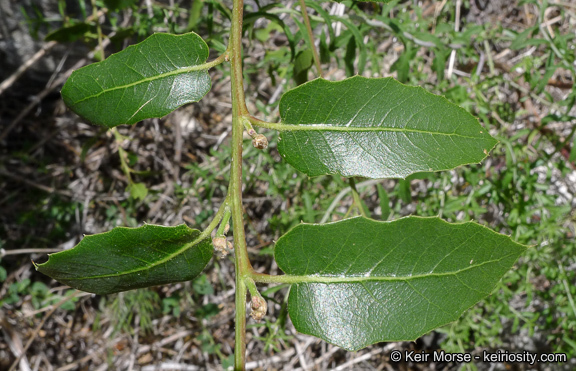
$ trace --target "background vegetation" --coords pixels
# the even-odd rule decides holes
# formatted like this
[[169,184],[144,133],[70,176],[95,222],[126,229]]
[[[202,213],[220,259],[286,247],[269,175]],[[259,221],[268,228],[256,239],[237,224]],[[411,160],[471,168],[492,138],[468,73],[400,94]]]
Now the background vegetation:
[[[233,260],[215,258],[206,273],[193,282],[99,297],[82,293],[53,310],[72,291],[35,272],[29,259],[43,261],[46,252],[72,247],[86,234],[102,232],[118,225],[135,226],[145,223],[203,225],[221,201],[228,180],[230,116],[228,67],[213,70],[214,89],[199,103],[187,106],[163,119],[148,120],[133,127],[120,128],[118,136],[85,123],[63,107],[58,91],[70,71],[103,56],[97,40],[102,39],[106,56],[156,32],[197,32],[206,40],[214,56],[225,50],[230,17],[229,2],[216,0],[97,0],[28,0],[0,4],[0,80],[9,81],[0,86],[0,352],[0,369],[8,369],[30,339],[34,339],[24,359],[33,369],[60,369],[217,369],[231,365],[233,346]],[[449,221],[474,220],[531,247],[488,299],[471,309],[458,321],[411,343],[378,344],[353,354],[296,332],[286,317],[285,287],[273,287],[264,292],[273,303],[263,323],[249,323],[248,368],[317,369],[398,368],[387,359],[391,348],[477,352],[495,350],[567,353],[570,363],[546,367],[573,370],[576,357],[576,250],[575,236],[576,150],[575,68],[576,6],[568,2],[532,0],[392,1],[388,4],[307,2],[320,51],[324,77],[335,81],[357,74],[374,77],[391,75],[410,85],[420,85],[471,111],[500,143],[485,163],[448,172],[419,174],[406,180],[365,181],[357,184],[370,214],[377,219],[395,219],[406,215],[439,216]],[[331,176],[309,179],[283,163],[276,150],[276,137],[268,133],[270,149],[263,152],[246,145],[244,194],[249,248],[256,270],[278,272],[271,258],[274,241],[297,223],[339,220],[350,214],[351,197],[342,178]],[[245,74],[248,104],[267,121],[277,121],[280,94],[317,75],[297,1],[254,1],[245,1]],[[469,369],[504,369],[507,365],[478,363]],[[6,80],[28,61],[32,62],[17,80]],[[459,369],[457,364],[436,364],[436,369]],[[433,367],[425,364],[405,364],[406,369]],[[46,50],[37,60],[32,59],[38,50]]]

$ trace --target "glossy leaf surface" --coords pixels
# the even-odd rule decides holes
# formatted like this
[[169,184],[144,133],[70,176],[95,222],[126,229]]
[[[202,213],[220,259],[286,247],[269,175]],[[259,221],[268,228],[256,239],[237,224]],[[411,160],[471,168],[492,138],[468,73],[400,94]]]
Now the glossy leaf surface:
[[47,262],[36,266],[37,270],[60,282],[81,290],[99,294],[107,294],[144,287],[191,280],[201,273],[212,257],[213,247],[210,238],[200,239],[200,232],[185,225],[170,227],[151,225],[145,225],[138,228],[117,227],[106,233],[87,236],[73,249],[50,255]]
[[414,340],[435,328],[456,320],[466,310],[492,292],[504,273],[508,271],[525,248],[510,239],[475,223],[449,224],[437,218],[408,217],[392,222],[379,222],[364,218],[355,218],[323,225],[302,224],[294,228],[278,240],[275,250],[275,257],[279,267],[290,277],[291,287],[288,304],[289,314],[297,330],[320,338],[348,350],[357,350],[376,342]]
[[139,44],[131,46],[101,62],[92,64],[75,71],[67,81],[62,90],[62,96],[67,106],[79,115],[93,123],[111,128],[123,124],[132,124],[147,118],[162,117],[185,104],[198,101],[211,89],[211,81],[206,67],[201,64],[206,62],[209,52],[206,44],[195,32],[182,35],[154,34]]
[[290,91],[283,96],[280,103],[280,112],[282,123],[273,127],[281,132],[278,148],[282,156],[294,167],[310,176],[337,174],[348,177],[359,176],[370,178],[403,178],[415,172],[448,170],[464,164],[479,163],[497,143],[479,123],[477,119],[461,108],[418,87],[408,87],[391,78],[370,79],[357,76],[340,82],[331,82],[321,79],[313,80]]

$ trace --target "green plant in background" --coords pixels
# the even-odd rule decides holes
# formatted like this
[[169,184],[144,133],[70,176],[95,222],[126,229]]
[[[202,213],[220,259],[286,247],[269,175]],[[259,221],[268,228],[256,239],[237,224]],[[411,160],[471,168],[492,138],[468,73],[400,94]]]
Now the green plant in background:
[[[231,10],[220,10],[232,19],[228,45],[219,57],[208,63],[208,45],[195,32],[181,35],[157,34],[102,61],[75,71],[61,90],[65,102],[73,111],[93,123],[113,130],[118,125],[133,124],[147,118],[162,117],[186,103],[199,101],[212,88],[208,70],[222,63],[230,62],[233,115],[229,188],[226,198],[203,232],[184,225],[173,227],[146,225],[134,229],[119,227],[105,233],[85,237],[75,249],[51,255],[47,262],[36,266],[39,271],[73,287],[98,294],[107,294],[156,285],[192,280],[201,274],[216,250],[224,256],[233,250],[236,267],[236,327],[234,368],[243,369],[245,361],[246,302],[249,291],[253,318],[260,321],[267,312],[267,302],[258,291],[257,283],[290,285],[287,312],[297,330],[320,338],[348,350],[356,350],[377,342],[415,339],[435,328],[456,320],[466,310],[491,293],[525,248],[512,240],[475,223],[450,224],[438,218],[407,217],[386,223],[369,219],[356,187],[355,178],[405,178],[421,172],[436,172],[482,161],[497,143],[471,114],[455,105],[418,87],[408,87],[392,79],[353,77],[336,82],[319,79],[304,83],[313,63],[320,67],[319,52],[295,54],[294,77],[299,86],[284,94],[279,105],[281,122],[267,122],[252,116],[245,103],[242,60],[243,0],[235,0]],[[285,275],[269,275],[253,271],[247,252],[242,203],[243,132],[249,133],[254,147],[265,150],[269,142],[253,126],[279,131],[278,152],[289,164],[310,177],[336,174],[350,179],[350,187],[360,216],[328,224],[299,224],[277,241],[273,256]],[[332,45],[324,45],[320,52],[345,46],[345,63],[349,76],[355,71],[352,57],[358,47],[358,72],[363,70],[369,54],[359,29],[350,19],[338,18],[350,30],[343,38],[330,37]],[[131,180],[125,152],[120,156],[133,198],[146,197]],[[395,65],[399,78],[406,81],[413,52]],[[298,37],[309,37],[311,50],[315,50],[308,16],[304,16]],[[399,195],[409,203],[409,183],[401,180]],[[234,245],[226,238],[231,220]],[[173,303],[165,301],[164,312],[176,309]],[[385,27],[395,28],[386,18],[380,17]],[[383,202],[383,214],[391,211]],[[306,12],[305,2],[301,2],[302,13]],[[283,30],[282,22],[271,16]],[[220,356],[218,347],[211,350]],[[266,340],[271,348],[275,342]]]

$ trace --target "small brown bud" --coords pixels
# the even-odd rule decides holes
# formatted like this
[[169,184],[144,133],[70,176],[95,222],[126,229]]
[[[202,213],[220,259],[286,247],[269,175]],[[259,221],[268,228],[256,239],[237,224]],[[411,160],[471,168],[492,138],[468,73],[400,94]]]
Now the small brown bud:
[[251,303],[251,311],[250,315],[254,320],[259,321],[263,318],[267,311],[267,305],[266,301],[262,298],[258,296],[252,296]]
[[230,229],[230,225],[228,222],[224,227],[224,232],[225,236],[229,231]]
[[216,237],[212,239],[212,240],[215,250],[223,256],[226,256],[228,253],[227,247],[229,243],[226,239],[225,237]]
[[255,148],[260,149],[266,149],[268,146],[268,141],[266,137],[262,134],[255,134],[253,137],[252,143]]
[[234,249],[233,245],[230,241],[226,241],[227,247],[229,250],[233,250]]

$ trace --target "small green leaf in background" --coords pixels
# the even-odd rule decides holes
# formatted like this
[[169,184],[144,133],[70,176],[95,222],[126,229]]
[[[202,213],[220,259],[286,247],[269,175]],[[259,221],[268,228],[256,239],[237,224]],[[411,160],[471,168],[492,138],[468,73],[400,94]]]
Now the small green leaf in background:
[[569,158],[569,162],[573,163],[576,162],[576,135],[573,135],[572,142],[572,148],[570,152]]
[[139,288],[191,280],[200,274],[212,257],[213,247],[210,238],[199,240],[200,232],[183,225],[168,227],[153,225],[145,225],[138,228],[117,227],[106,233],[87,236],[73,249],[49,255],[49,260],[45,263],[36,265],[37,270],[60,282],[81,290],[98,294],[107,294]]
[[348,42],[346,48],[344,59],[346,76],[350,77],[354,75],[354,62],[356,58],[356,42],[354,38],[355,37],[351,37]]
[[398,197],[406,204],[410,204],[412,201],[412,193],[411,184],[410,180],[406,179],[402,179],[398,181],[397,185]]
[[136,0],[104,0],[104,3],[106,7],[110,10],[115,11],[119,11],[133,6],[136,2]]
[[[348,19],[343,17],[332,16],[333,22],[338,21],[344,24],[355,40],[354,46],[358,48],[358,61],[357,65],[358,69],[358,74],[361,75],[363,74],[366,64],[367,58],[367,48],[363,38],[362,34],[356,25]],[[349,59],[345,63],[350,63],[350,52],[351,46],[350,41],[347,46],[346,54],[345,58]],[[349,69],[349,67],[346,68]]]
[[547,85],[549,81],[554,75],[556,71],[560,66],[558,65],[552,65],[548,67],[547,67],[544,74],[533,83],[533,88],[536,92],[538,94],[542,93]]
[[177,296],[175,297],[167,297],[163,299],[162,300],[162,310],[163,314],[171,314],[176,317],[179,317],[181,311],[179,298]]
[[76,41],[82,37],[93,29],[95,30],[95,26],[89,24],[84,22],[80,22],[70,26],[60,28],[50,33],[45,37],[45,41],[70,42]]
[[280,111],[282,123],[274,126],[280,133],[278,149],[283,158],[294,167],[310,176],[337,174],[347,177],[355,176],[371,178],[403,178],[415,172],[448,170],[464,164],[479,163],[497,143],[470,113],[439,96],[435,96],[419,87],[406,86],[391,78],[371,79],[357,76],[338,82],[316,79],[289,91],[281,98]]
[[296,329],[300,332],[315,336],[348,350],[357,350],[377,342],[414,340],[436,328],[458,319],[463,312],[491,293],[503,275],[510,269],[525,247],[476,223],[450,224],[436,218],[409,217],[390,222],[380,222],[361,217],[328,224],[300,224],[279,239],[275,248],[275,258],[280,268],[288,275],[292,276],[288,304],[289,314]]
[[194,292],[200,295],[213,295],[214,291],[213,287],[205,273],[203,274],[198,277],[192,282],[192,285]]
[[301,51],[297,54],[293,67],[293,77],[297,85],[300,85],[308,81],[308,72],[314,63],[313,54],[311,50],[308,49]]
[[200,21],[201,21],[202,15],[202,8],[203,10],[205,4],[205,0],[195,0],[197,1],[193,1],[190,7],[188,18],[188,23],[187,30],[191,31],[195,29]]
[[144,200],[148,194],[148,190],[145,184],[141,183],[132,183],[127,187],[127,191],[130,193],[131,197],[135,199]]
[[444,73],[446,65],[446,62],[450,54],[450,50],[439,49],[434,52],[435,56],[433,60],[432,66],[437,75],[437,80],[439,81],[444,80]]
[[6,280],[7,276],[7,272],[1,265],[0,268],[0,282],[2,282]]
[[331,56],[329,47],[327,43],[326,38],[324,31],[322,31],[320,39],[319,47],[320,61],[322,64],[326,64],[330,63]]
[[517,35],[516,37],[510,45],[510,49],[514,50],[518,50],[524,48],[528,46],[535,45],[545,44],[547,40],[541,39],[533,39],[532,36],[538,32],[538,26],[534,26],[525,30]]
[[126,27],[128,28],[117,28],[113,36],[112,35],[109,39],[116,49],[122,49],[122,44],[123,46],[124,41],[132,37],[136,31],[135,30],[135,29],[131,27]]
[[381,213],[381,220],[386,221],[390,215],[391,211],[391,209],[389,203],[389,198],[387,193],[385,189],[379,183],[377,186],[378,196],[380,201]]
[[279,6],[279,4],[271,4],[267,6],[262,8],[261,11],[251,13],[247,13],[244,15],[243,26],[243,31],[254,27],[254,23],[259,19],[263,18],[267,19],[272,23],[276,24],[282,28],[288,41],[292,60],[295,56],[295,49],[296,41],[290,29],[279,16],[271,13],[267,13],[266,9],[270,9],[274,7]]
[[[433,44],[436,48],[442,48],[445,46],[444,45],[441,39],[434,35],[430,33],[426,32],[414,32],[413,31],[412,36],[419,40],[429,43]],[[467,44],[471,44],[471,40],[466,40],[465,43]]]
[[410,63],[414,58],[418,50],[417,49],[413,49],[409,46],[406,46],[406,49],[391,66],[390,71],[392,72],[397,71],[397,78],[400,82],[404,83],[408,81],[409,77],[410,69]]
[[92,123],[110,128],[123,124],[132,124],[147,118],[162,117],[185,104],[198,101],[211,89],[211,81],[206,68],[201,67],[208,57],[208,46],[195,32],[182,35],[154,34],[139,44],[131,46],[101,62],[92,64],[73,72],[62,89],[63,100],[69,108]]

